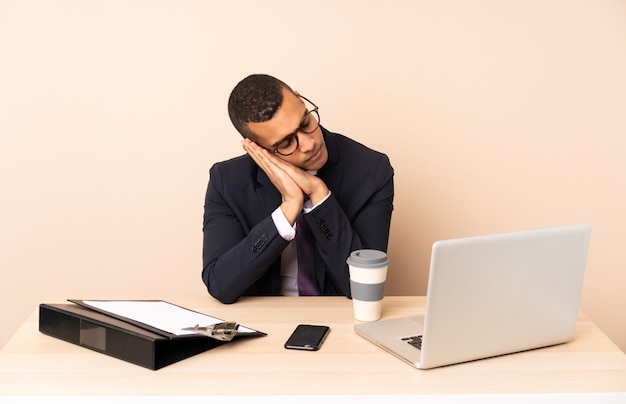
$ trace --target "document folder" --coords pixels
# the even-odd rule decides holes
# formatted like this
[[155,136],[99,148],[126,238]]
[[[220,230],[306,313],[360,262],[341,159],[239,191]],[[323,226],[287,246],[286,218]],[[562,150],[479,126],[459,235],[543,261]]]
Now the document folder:
[[[192,356],[222,345],[229,342],[222,341],[198,334],[178,336],[173,336],[150,329],[74,304],[48,304],[42,303],[39,307],[39,331],[45,334],[152,370],[156,370]],[[267,334],[253,330],[255,332],[237,334],[233,339],[238,339],[249,336],[262,336]]]

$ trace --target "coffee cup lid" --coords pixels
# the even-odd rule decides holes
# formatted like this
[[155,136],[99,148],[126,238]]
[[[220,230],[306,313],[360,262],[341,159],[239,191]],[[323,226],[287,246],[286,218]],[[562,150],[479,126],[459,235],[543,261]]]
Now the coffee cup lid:
[[363,249],[361,250],[357,250],[352,252],[346,261],[349,265],[367,268],[375,268],[387,265],[389,264],[389,260],[385,252],[379,250],[367,249]]

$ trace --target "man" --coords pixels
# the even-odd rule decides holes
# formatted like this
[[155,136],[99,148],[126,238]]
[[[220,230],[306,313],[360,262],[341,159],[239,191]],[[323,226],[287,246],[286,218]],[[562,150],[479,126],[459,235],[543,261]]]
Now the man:
[[[214,165],[211,169],[205,204],[202,278],[212,296],[224,303],[234,303],[241,295],[344,295],[351,298],[349,276],[346,260],[352,251],[365,248],[387,251],[394,193],[393,170],[387,157],[339,134],[331,133],[320,125],[319,108],[283,82],[271,76],[258,74],[245,78],[233,89],[228,102],[229,115],[233,124],[243,137],[242,145],[247,154]],[[299,279],[309,272],[308,279]],[[309,239],[301,240],[307,234]]]

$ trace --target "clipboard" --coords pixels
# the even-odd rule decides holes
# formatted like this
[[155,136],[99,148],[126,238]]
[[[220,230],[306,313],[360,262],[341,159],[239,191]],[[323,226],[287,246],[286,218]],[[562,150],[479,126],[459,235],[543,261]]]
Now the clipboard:
[[[129,323],[154,332],[170,339],[202,335],[207,334],[193,330],[194,326],[201,328],[226,322],[225,320],[214,317],[161,300],[100,300],[68,299],[68,301],[106,315]],[[240,337],[266,335],[265,333],[237,324],[236,335]]]

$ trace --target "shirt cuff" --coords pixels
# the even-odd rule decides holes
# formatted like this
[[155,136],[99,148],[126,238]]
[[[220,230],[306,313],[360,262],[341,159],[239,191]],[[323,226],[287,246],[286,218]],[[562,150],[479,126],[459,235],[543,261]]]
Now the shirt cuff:
[[[295,226],[292,226],[283,214],[282,210],[278,207],[272,212],[271,216],[275,225],[280,236],[287,241],[292,241],[295,237]],[[328,195],[324,198],[318,203],[313,207],[309,198],[304,202],[303,209],[303,213],[306,214],[310,212],[319,206],[329,198],[331,194],[330,190]]]
[[329,192],[325,198],[324,198],[314,206],[312,206],[310,199],[305,200],[304,204],[303,205],[303,212],[306,214],[310,212],[322,204],[330,197],[331,193],[330,190]]
[[295,237],[295,230],[294,228],[285,217],[279,206],[274,212],[272,212],[271,216],[276,227],[281,237],[287,241],[292,241]]

